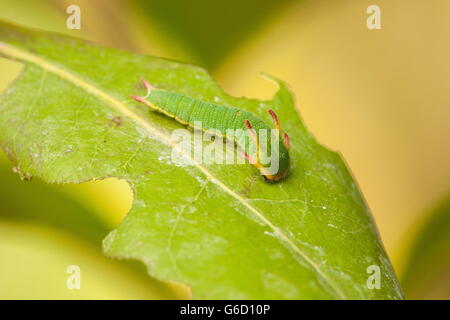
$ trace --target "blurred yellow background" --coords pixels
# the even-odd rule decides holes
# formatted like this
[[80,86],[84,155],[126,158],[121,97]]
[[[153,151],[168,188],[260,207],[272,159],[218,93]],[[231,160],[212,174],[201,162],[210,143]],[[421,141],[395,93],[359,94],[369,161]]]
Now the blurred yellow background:
[[[64,33],[90,40],[100,44],[199,64],[207,68],[228,93],[233,95],[260,98],[269,98],[276,88],[257,76],[262,71],[289,82],[296,96],[298,108],[307,126],[320,142],[342,154],[359,185],[374,216],[388,253],[400,278],[412,262],[407,258],[422,228],[432,217],[430,211],[450,190],[450,45],[450,0],[398,0],[285,0],[278,3],[264,0],[213,2],[202,0],[184,1],[56,0],[38,1],[28,0],[9,1],[0,0],[0,18],[27,26]],[[34,283],[32,292],[27,281],[39,276],[36,270],[20,270],[25,276],[19,279],[10,276],[15,264],[0,265],[0,298],[43,298],[59,296],[63,298],[159,298],[188,296],[188,290],[165,285],[146,277],[142,271],[125,265],[118,266],[101,256],[100,242],[96,248],[83,243],[82,237],[74,238],[69,231],[42,223],[38,226],[11,219],[6,221],[0,219],[0,261],[27,260],[50,273],[60,273],[63,264],[70,259],[84,259],[101,275],[104,268],[111,268],[110,278],[121,278],[117,283],[111,283],[105,274],[85,296],[72,296],[65,289]],[[125,182],[109,179],[77,186],[51,187],[82,205],[109,229],[115,227],[131,205],[131,193]],[[410,297],[450,298],[450,261],[445,268],[435,272],[427,286]],[[20,71],[20,64],[0,59],[0,92]],[[78,4],[82,11],[82,30],[67,30],[65,9],[70,4]],[[381,7],[381,30],[369,30],[366,25],[368,6],[373,4]],[[66,246],[74,256],[65,260],[57,253],[61,246]],[[126,276],[137,278],[142,281],[125,281]],[[440,258],[450,260],[448,251]],[[116,277],[114,272],[123,273],[125,278]],[[7,161],[2,159],[1,166],[8,167]]]

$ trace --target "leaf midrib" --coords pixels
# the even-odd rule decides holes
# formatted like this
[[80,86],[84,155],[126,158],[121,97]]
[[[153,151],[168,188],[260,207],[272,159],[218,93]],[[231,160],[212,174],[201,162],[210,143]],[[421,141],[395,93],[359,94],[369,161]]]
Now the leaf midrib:
[[[130,109],[123,103],[89,83],[66,70],[50,62],[39,56],[0,41],[0,53],[12,59],[34,64],[39,67],[58,76],[62,79],[69,82],[90,94],[102,100],[133,120],[142,127],[150,132],[160,140],[172,148],[176,147],[176,143],[167,135],[163,132],[152,126],[144,119]],[[231,189],[217,178],[215,176],[183,150],[180,152],[200,171],[208,178],[241,204],[254,214],[269,227],[301,257],[313,268],[318,275],[322,277],[335,292],[340,299],[347,299],[340,289],[319,267],[316,263],[303,252],[300,249],[296,244],[267,218],[238,194]]]

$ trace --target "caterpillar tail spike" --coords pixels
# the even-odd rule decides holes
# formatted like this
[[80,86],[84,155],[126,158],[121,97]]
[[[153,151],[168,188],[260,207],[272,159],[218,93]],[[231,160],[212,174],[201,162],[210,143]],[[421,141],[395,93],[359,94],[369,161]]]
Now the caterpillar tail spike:
[[290,138],[288,134],[286,133],[284,133],[284,137],[283,141],[285,146],[289,151],[291,147],[291,145]]
[[276,114],[273,110],[269,109],[268,112],[271,116],[273,120],[274,125],[276,129],[281,130],[278,118]]
[[145,99],[147,99],[150,95],[153,88],[145,79],[141,79],[141,82],[144,87],[147,91],[145,96],[140,96],[132,95],[131,97],[135,100],[141,103],[145,103]]
[[255,144],[257,152],[256,153],[256,162],[253,162],[254,165],[258,168],[262,167],[259,160],[260,160],[259,153],[260,147],[259,138],[255,130],[251,124],[249,120],[246,119],[245,122],[246,127],[249,132],[251,137]]
[[245,124],[250,134],[256,145],[258,145],[258,137],[255,130],[253,128],[249,120],[245,120]]
[[151,91],[152,89],[153,91],[153,87],[144,79],[141,79],[141,82],[145,88],[146,88],[147,92],[144,98],[146,98],[150,95]]
[[244,158],[251,164],[252,164],[256,163],[251,156],[250,156],[244,151],[241,152]]
[[144,103],[144,100],[142,99],[143,98],[135,95],[131,95],[131,99],[132,98],[137,101],[141,103]]
[[[281,128],[278,117],[274,111],[270,109],[269,108],[268,112],[271,116],[273,120],[275,128],[281,131]],[[283,142],[285,146],[289,151],[291,146],[290,142],[290,138],[288,134],[286,133],[284,133],[283,138]]]

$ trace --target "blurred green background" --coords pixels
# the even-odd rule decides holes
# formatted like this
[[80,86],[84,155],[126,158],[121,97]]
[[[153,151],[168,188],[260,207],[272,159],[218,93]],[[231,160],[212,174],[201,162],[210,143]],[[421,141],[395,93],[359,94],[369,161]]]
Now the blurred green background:
[[[259,72],[264,71],[290,83],[297,98],[297,106],[310,130],[323,144],[342,153],[360,186],[377,223],[381,236],[408,298],[450,299],[450,99],[450,61],[450,2],[446,0],[376,0],[238,0],[219,1],[185,0],[45,0],[0,0],[0,19],[35,28],[67,34],[107,46],[194,63],[205,67],[229,94],[259,98],[269,98],[276,88],[258,77]],[[182,285],[162,283],[147,276],[143,266],[137,263],[109,260],[102,256],[101,239],[119,223],[131,205],[132,196],[126,182],[113,179],[76,185],[46,185],[35,179],[31,182],[20,181],[5,156],[0,155],[0,298],[125,299],[172,299],[189,297],[189,290]],[[19,63],[0,59],[0,93],[19,73],[22,67]],[[83,275],[82,290],[66,289],[67,265],[80,265]],[[372,4],[380,5],[382,29],[368,31],[366,8]],[[81,7],[81,30],[66,29],[67,8],[71,3]]]

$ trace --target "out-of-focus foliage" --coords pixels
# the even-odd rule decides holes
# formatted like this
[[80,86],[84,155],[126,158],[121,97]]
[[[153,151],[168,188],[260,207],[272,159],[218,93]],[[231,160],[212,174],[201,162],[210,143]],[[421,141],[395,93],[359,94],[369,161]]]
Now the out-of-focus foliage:
[[3,20],[19,22],[24,22],[29,26],[35,28],[39,28],[69,33],[70,31],[61,23],[65,20],[62,20],[63,12],[60,12],[53,7],[49,1],[22,0],[12,1],[2,0],[0,3],[0,16]]
[[[162,34],[161,30],[156,30],[150,17],[144,17],[142,8],[131,6],[132,1],[88,0],[49,0],[45,1],[25,0],[10,1],[6,0],[0,0],[0,19],[36,28],[51,31],[86,39],[103,45],[160,56],[187,59],[191,58],[186,51]],[[71,30],[66,27],[66,20],[69,16],[65,10],[71,5],[78,5],[81,10],[81,29],[75,29]]]
[[[33,27],[80,37],[108,46],[199,64],[211,70],[220,65],[224,59],[269,21],[279,16],[283,9],[288,8],[291,4],[302,0],[281,0],[277,1],[263,0],[239,0],[219,1],[197,0],[188,1],[180,0],[133,0],[129,1],[115,0],[49,0],[45,1],[25,0],[0,0],[0,18]],[[66,8],[70,5],[77,5],[81,8],[82,18],[82,27],[79,31],[66,29]]]
[[[18,299],[22,298],[39,299],[171,299],[183,297],[183,291],[148,277],[144,268],[139,265],[111,260],[104,257],[101,248],[101,240],[110,231],[93,212],[65,194],[63,187],[46,185],[35,178],[32,182],[24,182],[7,166],[2,153],[1,158],[0,175],[0,299]],[[69,265],[78,265],[81,269],[81,290],[68,290],[66,283],[69,275],[66,271]]]
[[95,243],[100,241],[107,235],[108,231],[104,223],[98,219],[92,214],[88,214],[85,209],[74,201],[70,202],[68,198],[63,195],[58,193],[45,184],[35,180],[31,183],[26,183],[20,180],[17,174],[14,174],[12,170],[3,165],[0,169],[1,182],[0,191],[1,198],[0,203],[0,217],[4,220],[14,220],[25,221],[31,223],[40,223],[44,222],[53,227],[67,230]]
[[244,1],[240,0],[215,1],[205,0],[168,0],[164,1],[156,0],[134,0],[137,5],[149,17],[153,18],[155,27],[172,41],[176,42],[185,47],[191,54],[194,63],[202,65],[210,69],[220,65],[221,61],[226,57],[255,31],[279,13],[290,4],[300,0],[248,0]]
[[[0,265],[0,299],[147,299],[173,299],[187,297],[168,285],[152,279],[145,275],[145,271],[104,257],[99,247],[85,242],[82,237],[77,237],[60,229],[53,228],[44,223],[38,224],[34,220],[32,224],[1,219],[0,224],[0,255],[2,259]],[[81,290],[70,290],[65,286],[70,275],[67,271],[70,265],[78,265],[81,270]]]
[[409,258],[405,261],[406,267],[402,279],[402,284],[410,299],[450,299],[450,196],[448,196],[435,210],[428,215],[427,219],[423,219],[422,225],[414,240],[414,244],[411,248]]

